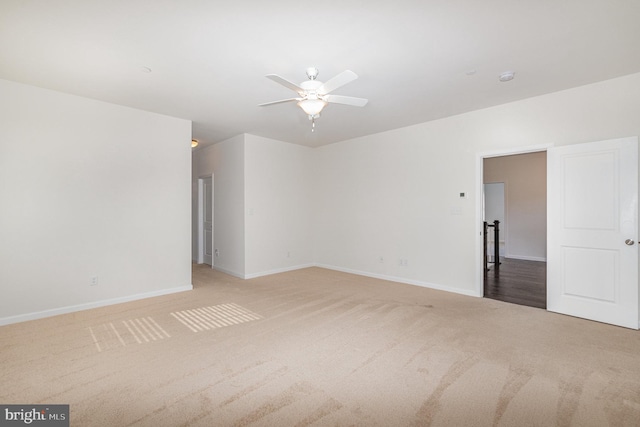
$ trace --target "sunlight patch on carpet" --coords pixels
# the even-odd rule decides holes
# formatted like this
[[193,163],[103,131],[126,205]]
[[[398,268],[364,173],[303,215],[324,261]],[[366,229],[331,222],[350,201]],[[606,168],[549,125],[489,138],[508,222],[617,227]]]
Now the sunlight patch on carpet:
[[144,317],[127,320],[123,320],[120,324],[112,322],[107,323],[94,327],[88,328],[98,352],[118,347],[126,346],[129,344],[141,344],[164,339],[171,337],[152,317]]
[[122,322],[129,332],[134,338],[138,344],[145,342],[155,341],[161,339],[168,338],[171,336],[150,317],[146,317],[148,318],[134,319]]
[[217,305],[170,313],[175,319],[194,332],[224,327],[261,319],[260,316],[234,303]]

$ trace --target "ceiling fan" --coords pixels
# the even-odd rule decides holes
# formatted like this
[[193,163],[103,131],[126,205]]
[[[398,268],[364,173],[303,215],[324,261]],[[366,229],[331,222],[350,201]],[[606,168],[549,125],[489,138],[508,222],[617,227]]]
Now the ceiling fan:
[[266,77],[296,92],[300,97],[290,98],[261,104],[258,106],[266,106],[286,102],[297,101],[297,105],[300,106],[305,113],[312,122],[312,132],[315,125],[315,120],[319,117],[322,110],[328,103],[334,103],[361,107],[367,105],[368,99],[338,95],[331,95],[330,93],[348,83],[358,78],[357,74],[347,69],[324,83],[316,79],[318,75],[318,71],[315,67],[311,67],[306,70],[306,74],[309,80],[303,82],[297,85],[275,74],[269,74]]

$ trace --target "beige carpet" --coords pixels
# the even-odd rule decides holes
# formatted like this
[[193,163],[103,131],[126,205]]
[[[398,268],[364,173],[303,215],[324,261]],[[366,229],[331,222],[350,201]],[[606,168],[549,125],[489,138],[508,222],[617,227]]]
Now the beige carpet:
[[493,300],[474,298],[314,268],[243,281],[201,266],[194,266],[193,291],[34,321],[0,327],[0,403],[70,403],[72,426],[345,426],[640,426],[640,336],[638,332]]

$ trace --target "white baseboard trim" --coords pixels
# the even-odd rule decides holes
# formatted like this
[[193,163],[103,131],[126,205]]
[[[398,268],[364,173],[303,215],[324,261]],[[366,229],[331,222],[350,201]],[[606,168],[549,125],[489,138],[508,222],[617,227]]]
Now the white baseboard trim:
[[511,259],[524,260],[533,261],[546,262],[546,257],[534,257],[530,256],[510,255],[505,255],[505,258]]
[[432,289],[455,293],[468,296],[477,297],[479,296],[475,290],[464,290],[442,285],[394,276],[391,276],[345,268],[329,265],[316,263],[315,266],[318,267],[362,276],[375,278],[395,282],[419,286]]
[[316,264],[310,263],[311,264],[306,264],[293,266],[261,272],[249,274],[244,276],[245,279],[250,279],[269,275],[292,271],[312,267],[316,266]]
[[417,286],[475,297],[483,297],[474,290],[465,290],[437,284],[414,280],[401,277],[384,275],[380,274],[357,270],[319,263],[309,263],[300,265],[271,270],[257,273],[253,273],[245,275],[215,266],[212,267],[218,271],[243,279],[249,279],[296,270],[313,267],[323,268],[331,270],[384,280],[400,283],[408,284]]
[[186,291],[193,289],[193,284],[139,294],[81,304],[63,307],[36,312],[0,318],[0,326],[27,321],[60,315],[117,304],[143,299]]
[[245,278],[244,274],[240,273],[234,271],[219,267],[214,265],[214,266],[211,267],[217,271],[233,276],[238,278],[243,279]]

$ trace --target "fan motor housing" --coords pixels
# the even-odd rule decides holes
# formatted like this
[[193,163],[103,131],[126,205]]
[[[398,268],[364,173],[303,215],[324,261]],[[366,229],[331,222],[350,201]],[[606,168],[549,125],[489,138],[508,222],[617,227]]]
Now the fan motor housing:
[[323,84],[322,82],[315,80],[308,80],[301,83],[300,82],[300,87],[306,91],[317,91]]

